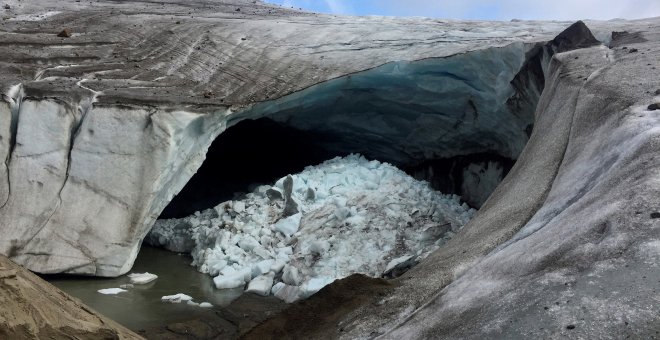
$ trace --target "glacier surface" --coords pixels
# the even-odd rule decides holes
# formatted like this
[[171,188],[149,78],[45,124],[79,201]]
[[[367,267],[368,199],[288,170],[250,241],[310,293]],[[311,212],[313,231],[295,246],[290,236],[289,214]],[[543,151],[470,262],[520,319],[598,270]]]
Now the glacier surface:
[[[0,159],[0,253],[36,272],[115,276],[129,272],[142,239],[165,206],[201,165],[212,139],[250,112],[266,116],[278,110],[254,110],[278,99],[289,112],[277,112],[284,123],[319,124],[315,116],[298,119],[289,113],[303,112],[308,102],[288,106],[286,98],[336,80],[339,92],[354,89],[366,99],[379,84],[359,75],[373,70],[373,75],[387,76],[386,70],[413,70],[392,65],[465,57],[523,43],[526,61],[536,46],[556,37],[557,49],[541,69],[523,63],[520,75],[544,75],[544,90],[533,118],[534,128],[517,162],[471,221],[443,246],[383,290],[364,289],[364,284],[382,281],[361,279],[360,286],[351,286],[351,277],[340,280],[290,310],[314,303],[314,309],[287,320],[287,314],[256,328],[250,339],[281,333],[300,338],[479,338],[647,338],[657,336],[658,237],[658,111],[660,87],[660,32],[658,19],[590,21],[586,24],[604,45],[600,47],[583,24],[558,37],[570,22],[493,22],[329,16],[283,9],[250,0],[199,0],[199,11],[189,16],[191,2],[174,0],[164,5],[149,1],[66,2],[55,0],[8,0],[12,10],[4,12],[0,37]],[[488,159],[457,173],[471,179],[465,186],[472,192],[476,182],[488,187],[499,180],[497,167],[486,166]],[[536,77],[513,78],[518,108],[531,106]],[[431,101],[380,87],[394,103],[379,101],[384,108]],[[301,288],[277,281],[270,291],[285,299],[296,299]],[[455,94],[464,107],[443,117],[474,117],[469,98]],[[351,101],[360,106],[359,96],[330,94],[329,107]],[[291,264],[281,278],[297,284],[305,275]],[[265,273],[251,287],[256,292],[264,292],[272,275]],[[383,154],[408,156],[420,154],[389,147],[387,136]],[[508,149],[505,137],[486,144],[502,155]],[[63,23],[75,23],[73,37],[58,39]],[[364,122],[398,122],[392,126],[416,126],[374,115]],[[278,227],[285,232],[294,232],[295,213]],[[476,104],[480,118],[498,118],[484,113],[483,107],[498,111],[502,108]],[[356,133],[348,124],[320,128]],[[485,98],[500,97],[472,90],[473,83],[460,87]],[[231,278],[244,281],[253,274],[241,269]],[[34,22],[29,14],[59,12]],[[424,85],[404,80],[414,90],[424,91]],[[11,315],[2,319],[2,325],[15,325]],[[308,287],[325,284],[321,279],[308,281]],[[309,98],[322,103],[323,91]],[[390,260],[404,266],[406,257]],[[480,121],[472,127],[494,126]]]

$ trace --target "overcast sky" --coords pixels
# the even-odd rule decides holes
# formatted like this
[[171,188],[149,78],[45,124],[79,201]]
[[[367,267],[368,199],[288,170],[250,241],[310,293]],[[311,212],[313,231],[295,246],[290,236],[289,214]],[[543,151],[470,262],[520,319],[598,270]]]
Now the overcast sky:
[[450,1],[440,0],[265,0],[272,3],[319,12],[356,15],[420,16],[443,18],[461,19],[509,20],[514,18],[521,19],[571,20],[578,19],[602,19],[625,18],[630,19],[660,16],[660,0],[503,0],[499,1],[491,0],[454,0]]

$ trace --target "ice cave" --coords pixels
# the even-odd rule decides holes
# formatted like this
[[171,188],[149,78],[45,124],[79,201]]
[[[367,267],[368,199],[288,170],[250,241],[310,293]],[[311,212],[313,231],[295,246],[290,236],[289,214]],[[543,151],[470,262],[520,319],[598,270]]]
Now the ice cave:
[[429,18],[359,17],[320,14],[251,0],[61,2],[53,0],[7,0],[0,17],[0,185],[0,338],[233,339],[364,339],[657,338],[660,272],[659,191],[660,25],[658,19],[561,21],[472,21]]
[[[236,117],[211,145],[199,170],[164,210],[144,243],[178,252],[192,253],[195,268],[213,276],[217,288],[247,287],[246,291],[266,295],[273,294],[288,302],[309,296],[333,281],[357,272],[374,277],[399,275],[442,245],[469,220],[507,174],[527,142],[533,128],[535,110],[545,83],[544,73],[554,49],[542,44],[514,44],[450,57],[408,62],[395,62],[327,82],[276,100],[259,104]],[[371,249],[372,240],[379,240],[376,248]],[[288,178],[292,187],[287,190],[284,184]],[[358,249],[372,255],[359,256]]]
[[534,112],[544,85],[544,70],[550,57],[541,45],[514,44],[505,47],[473,52],[465,55],[411,62],[394,62],[366,71],[333,80],[280,99],[260,104],[235,118],[209,148],[205,162],[182,190],[164,210],[162,217],[182,217],[201,209],[211,208],[222,199],[229,199],[234,192],[247,191],[249,184],[272,182],[278,178],[334,157],[358,152],[368,158],[390,163],[404,170],[416,178],[426,180],[445,193],[457,194],[472,206],[478,208],[510,169],[525,145],[533,128]]

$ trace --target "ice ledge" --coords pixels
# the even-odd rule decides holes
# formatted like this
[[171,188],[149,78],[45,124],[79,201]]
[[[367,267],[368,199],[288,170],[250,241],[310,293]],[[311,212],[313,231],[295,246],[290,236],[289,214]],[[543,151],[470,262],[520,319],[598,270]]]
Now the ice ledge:
[[117,276],[129,271],[136,256],[142,239],[164,206],[196,170],[204,159],[206,147],[224,128],[224,113],[213,115],[123,106],[96,106],[84,113],[72,105],[52,100],[25,99],[21,104],[15,137],[17,146],[7,158],[6,185],[0,185],[1,191],[9,193],[5,203],[0,209],[0,223],[3,227],[3,236],[0,240],[0,250],[31,270],[44,273],[64,272],[102,276]]

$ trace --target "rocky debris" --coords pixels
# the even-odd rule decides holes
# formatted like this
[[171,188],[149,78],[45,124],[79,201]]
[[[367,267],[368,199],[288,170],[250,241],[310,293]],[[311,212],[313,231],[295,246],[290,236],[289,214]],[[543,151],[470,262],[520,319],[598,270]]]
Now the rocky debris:
[[650,105],[646,108],[651,111],[659,110],[660,108],[660,103],[654,103]]
[[59,37],[68,38],[72,36],[72,33],[70,29],[69,28],[65,28],[56,35]]
[[163,296],[161,297],[161,301],[171,303],[176,303],[176,304],[184,302],[192,301],[194,299],[190,296],[182,293],[176,293],[178,294]]
[[0,310],[0,339],[57,339],[63,338],[89,339],[142,339],[142,338],[111,320],[95,312],[74,298],[54,287],[45,281],[0,255],[0,301],[3,301]]
[[6,4],[2,7],[6,10],[10,10],[11,8],[12,7],[8,4]]

